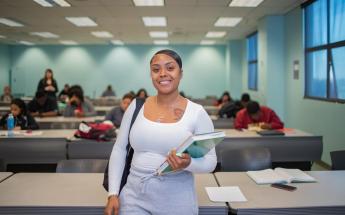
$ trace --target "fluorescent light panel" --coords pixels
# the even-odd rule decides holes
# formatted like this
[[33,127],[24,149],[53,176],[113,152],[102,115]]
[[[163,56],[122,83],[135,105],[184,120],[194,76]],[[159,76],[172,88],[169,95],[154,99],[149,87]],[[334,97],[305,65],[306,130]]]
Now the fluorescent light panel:
[[137,6],[164,6],[164,0],[133,0],[133,1],[136,7]]
[[73,24],[79,27],[93,27],[99,25],[90,18],[88,17],[65,17],[66,19],[67,20]]
[[156,45],[168,45],[169,43],[169,41],[167,40],[155,40],[152,42]]
[[4,18],[0,18],[0,23],[1,23],[8,26],[13,27],[23,27],[24,25],[18,22],[14,21],[10,19]]
[[111,40],[111,43],[115,45],[124,45],[124,42],[120,40]]
[[78,43],[74,41],[70,40],[60,40],[59,42],[64,45],[78,45]]
[[71,6],[67,1],[63,0],[35,0],[33,1],[39,4],[44,7],[54,7],[52,6],[57,5],[63,7],[71,7]]
[[241,23],[242,18],[238,17],[221,17],[215,22],[214,26],[219,27],[232,27],[236,26],[240,21]]
[[67,1],[63,0],[53,0],[55,3],[62,7],[71,7],[71,6]]
[[19,41],[18,43],[25,45],[33,45],[35,44],[27,41]]
[[202,45],[214,45],[216,42],[217,41],[211,40],[203,40],[199,43]]
[[155,38],[167,38],[168,36],[168,32],[164,31],[153,31],[149,32],[150,37]]
[[44,7],[53,7],[53,5],[45,0],[35,0],[33,1]]
[[55,34],[54,34],[50,32],[32,32],[29,34],[33,35],[38,36],[45,38],[57,38],[60,36]]
[[265,0],[232,0],[229,5],[229,7],[256,7],[264,1]]
[[145,26],[162,27],[167,26],[167,22],[166,17],[142,17],[143,21]]
[[225,36],[226,34],[226,32],[224,31],[209,31],[211,32],[207,32],[206,37],[209,38],[221,38]]
[[90,33],[92,34],[92,35],[96,37],[103,38],[112,38],[113,36],[112,34],[106,31],[94,31]]

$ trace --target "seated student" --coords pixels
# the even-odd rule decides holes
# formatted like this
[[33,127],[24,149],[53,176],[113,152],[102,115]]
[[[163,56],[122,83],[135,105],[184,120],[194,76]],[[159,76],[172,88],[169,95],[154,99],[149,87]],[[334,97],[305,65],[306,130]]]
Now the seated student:
[[53,98],[48,96],[44,91],[37,91],[34,99],[28,103],[28,110],[32,116],[47,117],[57,116],[58,112],[57,102],[56,99]]
[[[14,118],[14,123],[15,127],[14,130],[32,130],[39,129],[39,127],[35,120],[27,111],[26,105],[25,104],[23,100],[19,99],[13,99],[11,103],[11,109],[10,114],[11,112]],[[0,123],[0,127],[3,129],[7,129],[7,119],[9,115],[9,113],[8,113],[1,118]]]
[[240,102],[242,106],[242,108],[245,108],[250,101],[250,95],[247,93],[243,93],[241,97],[241,101]]
[[250,95],[247,93],[243,93],[239,102],[239,100],[228,102],[223,105],[222,106],[218,112],[219,117],[224,118],[235,118],[237,113],[242,109],[246,107],[248,102],[250,101]]
[[274,111],[269,108],[264,106],[260,106],[258,102],[252,101],[247,104],[247,107],[238,112],[234,123],[234,127],[237,129],[247,129],[249,124],[259,124],[260,128],[265,129],[278,129],[283,128],[284,125]]
[[139,89],[136,95],[137,98],[142,98],[146,99],[148,96],[147,92],[144,88],[140,88],[142,89]]
[[5,86],[3,90],[3,94],[1,96],[0,101],[4,102],[9,103],[12,101],[13,97],[11,94],[11,90],[9,86]]
[[95,116],[96,112],[91,102],[85,98],[83,92],[82,88],[78,85],[73,85],[69,90],[68,94],[69,100],[63,114],[66,117],[80,117]]
[[227,91],[225,91],[220,98],[221,99],[218,99],[217,106],[220,110],[225,104],[231,103],[233,102],[229,92]]
[[124,114],[134,97],[129,93],[123,96],[119,107],[116,107],[114,108],[106,115],[105,120],[109,120],[113,123],[116,128],[119,128],[121,124],[122,119]]
[[110,96],[115,97],[116,96],[115,92],[113,90],[111,85],[108,85],[106,89],[102,94],[102,97],[112,97]]
[[58,97],[59,101],[65,103],[67,98],[68,98],[68,94],[69,86],[68,84],[65,84],[63,90],[59,93]]

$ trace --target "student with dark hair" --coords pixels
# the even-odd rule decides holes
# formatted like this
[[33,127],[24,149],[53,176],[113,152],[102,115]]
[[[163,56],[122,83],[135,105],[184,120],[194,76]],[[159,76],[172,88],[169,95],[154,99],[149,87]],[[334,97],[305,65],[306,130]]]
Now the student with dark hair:
[[95,116],[96,112],[91,102],[85,98],[84,99],[84,94],[82,88],[78,85],[73,85],[69,90],[68,94],[69,100],[65,109],[63,115],[67,117],[80,117]]
[[53,76],[53,72],[52,69],[47,68],[45,72],[44,78],[42,78],[39,82],[37,89],[37,91],[44,91],[48,96],[56,99],[56,93],[58,92],[58,88],[57,83]]
[[[10,113],[12,113],[12,114],[14,118],[14,126],[15,124],[14,130],[28,130],[26,129],[33,130],[38,129],[39,127],[35,120],[27,111],[26,106],[23,100],[19,99],[15,99],[13,100],[12,100],[10,108],[11,108]],[[0,127],[3,129],[7,129],[7,119],[9,115],[9,113],[8,113],[1,118],[0,123]]]
[[245,108],[250,101],[250,95],[247,93],[243,93],[241,97],[241,101],[240,101],[243,107]]
[[105,116],[105,120],[107,120],[111,121],[116,128],[119,128],[121,124],[122,120],[124,114],[131,102],[134,98],[130,93],[123,95],[120,105],[121,106],[115,107]]
[[113,90],[111,85],[108,85],[106,89],[102,94],[102,97],[115,97],[116,95],[114,91],[115,90]]
[[223,106],[229,103],[233,103],[232,99],[229,92],[227,91],[226,90],[218,100],[217,105],[217,106],[220,110],[222,107]]
[[142,89],[139,89],[136,95],[137,98],[145,98],[145,100],[148,96],[147,92],[144,88],[140,88]]
[[[167,214],[194,215],[198,214],[198,204],[196,196],[193,173],[201,173],[212,172],[216,166],[217,158],[214,148],[202,158],[191,158],[189,154],[183,153],[178,156],[175,149],[190,135],[210,132],[214,131],[214,127],[209,116],[202,106],[182,97],[179,93],[178,87],[183,75],[181,59],[177,53],[171,50],[162,50],[154,54],[150,62],[150,77],[157,94],[146,98],[130,131],[131,120],[137,104],[138,98],[132,101],[124,115],[118,135],[109,162],[109,194],[108,201],[105,211],[105,215],[118,214]],[[120,186],[126,159],[127,149],[128,139],[134,152],[127,181],[120,193]],[[164,161],[168,162],[174,171],[161,176],[155,174],[156,170]]]
[[284,125],[274,111],[269,108],[265,106],[260,106],[258,102],[252,101],[250,101],[245,108],[238,112],[234,123],[234,127],[237,129],[247,129],[249,124],[258,124],[260,128],[265,129],[279,129],[284,127]]
[[60,102],[61,102],[65,103],[67,98],[68,98],[68,94],[69,86],[70,85],[66,84],[65,83],[64,88],[59,94],[58,97]]
[[35,116],[42,117],[46,117],[57,116],[58,112],[57,102],[56,99],[47,96],[47,94],[43,91],[37,91],[35,97],[32,101],[29,102],[28,106],[28,110],[32,116],[37,117]]

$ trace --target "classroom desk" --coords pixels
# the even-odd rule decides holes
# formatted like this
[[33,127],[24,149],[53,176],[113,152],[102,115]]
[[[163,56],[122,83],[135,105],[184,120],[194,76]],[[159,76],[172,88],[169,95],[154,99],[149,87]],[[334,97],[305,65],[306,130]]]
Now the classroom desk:
[[[71,174],[65,173],[19,173],[0,184],[0,214],[79,214],[103,214],[104,207],[106,203],[107,194],[102,186],[103,174],[97,173],[75,173]],[[202,174],[195,177],[196,190],[198,198],[199,210],[199,215],[227,215],[227,206],[223,203],[214,203],[209,201],[205,191],[204,186],[217,186],[216,182],[212,174]]]
[[96,106],[94,107],[96,112],[97,112],[97,116],[103,116],[103,117],[111,110],[115,107],[119,106],[118,105],[116,106]]
[[91,174],[85,173],[81,174],[75,173],[71,174],[61,173],[20,173],[14,175],[9,179],[0,184],[0,214],[79,214],[103,214],[104,207],[106,203],[107,193],[102,186],[103,174]]
[[60,116],[58,117],[51,117],[35,118],[35,119],[39,125],[40,129],[77,129],[82,121],[89,122],[93,122],[97,120],[104,120],[104,116],[84,117],[80,118],[76,117],[66,117]]
[[323,148],[322,136],[314,135],[295,129],[286,129],[285,128],[286,132],[285,136],[261,136],[255,132],[246,130],[241,131],[234,129],[215,129],[219,131],[221,130],[226,132],[226,136],[222,143],[216,146],[216,152],[218,156],[218,162],[220,162],[220,152],[226,148],[237,149],[260,146],[261,147],[265,147],[269,149],[271,153],[272,162],[293,162],[316,161],[321,160]]
[[219,118],[216,116],[213,115],[209,117],[211,118],[215,129],[230,129],[234,128],[233,125],[233,118]]
[[209,115],[218,115],[218,111],[219,111],[218,107],[211,105],[207,105],[203,106],[203,107]]
[[11,103],[9,102],[4,102],[0,101],[0,107],[10,107]]
[[0,172],[0,183],[6,180],[9,176],[13,175],[13,173],[11,172]]
[[10,106],[0,106],[0,117],[4,115],[10,111]]
[[317,179],[318,183],[293,183],[292,185],[297,187],[297,190],[292,192],[279,189],[273,188],[268,185],[258,185],[244,173],[236,172],[224,172],[214,173],[220,186],[239,186],[242,192],[248,200],[247,202],[230,203],[230,209],[240,215],[245,214],[302,214],[306,215],[325,214],[345,214],[345,188],[344,184],[345,178],[345,171],[312,171],[307,173]]
[[204,215],[208,214],[213,215],[218,215],[222,214],[227,215],[228,213],[228,209],[226,204],[224,203],[211,202],[206,192],[205,187],[218,187],[218,185],[213,174],[196,174],[194,175],[195,179],[195,186],[197,194],[199,207],[199,215]]
[[115,139],[110,141],[99,141],[87,139],[81,139],[73,138],[70,140],[68,140],[67,145],[67,151],[68,159],[109,159],[115,142]]
[[42,133],[39,135],[32,135],[16,134],[12,137],[0,136],[0,157],[4,159],[7,164],[25,164],[34,163],[38,164],[41,163],[47,164],[56,163],[60,160],[66,159],[66,138],[73,136],[75,130],[43,130],[39,131],[34,131],[33,134],[37,132]]

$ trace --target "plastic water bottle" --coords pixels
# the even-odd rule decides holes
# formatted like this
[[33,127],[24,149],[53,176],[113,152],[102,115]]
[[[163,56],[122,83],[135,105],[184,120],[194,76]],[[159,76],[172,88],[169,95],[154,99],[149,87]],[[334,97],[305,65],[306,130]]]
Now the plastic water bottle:
[[14,118],[12,114],[9,114],[8,118],[7,119],[7,123],[8,135],[9,137],[13,136],[14,122]]

